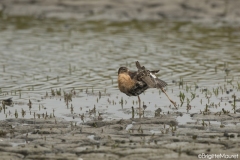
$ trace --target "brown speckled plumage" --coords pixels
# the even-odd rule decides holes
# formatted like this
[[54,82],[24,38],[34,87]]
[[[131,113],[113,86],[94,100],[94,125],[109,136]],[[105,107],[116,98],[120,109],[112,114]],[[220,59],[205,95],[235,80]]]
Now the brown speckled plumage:
[[161,80],[156,77],[155,73],[159,72],[159,70],[151,71],[147,70],[144,66],[140,66],[140,64],[137,60],[136,65],[139,71],[129,71],[128,68],[124,67],[120,67],[118,71],[118,86],[120,91],[128,95],[129,96],[137,96],[139,95],[147,89],[150,88],[162,88],[166,86],[167,84],[167,83]]
[[165,93],[164,87],[167,86],[167,83],[160,79],[156,77],[155,73],[158,73],[159,71],[160,70],[156,70],[152,71],[148,70],[143,66],[142,67],[138,61],[136,63],[136,67],[139,69],[136,71],[129,71],[127,67],[120,67],[118,71],[118,86],[119,90],[129,96],[138,96],[139,104],[139,109],[140,107],[140,99],[139,95],[149,88],[157,88],[162,90],[162,92],[164,92],[168,98],[173,104],[176,108],[176,103],[170,99],[166,92]]

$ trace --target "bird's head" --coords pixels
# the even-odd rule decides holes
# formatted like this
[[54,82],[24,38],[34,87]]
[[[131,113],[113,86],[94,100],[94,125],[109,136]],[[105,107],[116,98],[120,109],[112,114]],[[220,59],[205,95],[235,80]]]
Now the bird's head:
[[127,67],[120,67],[118,71],[118,75],[121,74],[130,72],[129,71]]

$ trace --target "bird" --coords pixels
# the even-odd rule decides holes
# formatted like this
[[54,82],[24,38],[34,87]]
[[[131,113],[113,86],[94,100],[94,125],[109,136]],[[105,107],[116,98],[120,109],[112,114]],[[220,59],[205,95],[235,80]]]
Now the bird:
[[176,107],[176,102],[175,102],[169,98],[169,97],[164,89],[165,86],[167,86],[167,83],[164,81],[158,78],[155,74],[159,72],[159,70],[153,70],[151,71],[147,69],[143,66],[142,67],[138,61],[136,61],[136,66],[138,70],[136,71],[131,71],[126,67],[120,67],[118,71],[118,86],[119,90],[129,96],[138,96],[139,109],[140,111],[141,105],[141,100],[139,95],[143,93],[146,90],[150,88],[154,88],[161,89],[164,94],[165,92],[165,94],[172,104]]

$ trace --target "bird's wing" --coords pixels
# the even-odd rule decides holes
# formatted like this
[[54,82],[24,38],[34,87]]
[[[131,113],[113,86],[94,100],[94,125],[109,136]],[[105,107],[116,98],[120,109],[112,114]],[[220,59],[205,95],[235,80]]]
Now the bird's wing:
[[154,74],[159,72],[161,70],[152,70],[154,71],[149,71]]
[[128,72],[130,77],[132,78],[130,79],[136,79],[137,73],[136,71],[130,71]]
[[146,73],[148,74],[144,74],[142,77],[142,81],[143,81],[151,88],[162,88],[168,85],[167,84],[165,81],[164,81],[158,78],[157,78],[155,74],[150,72],[151,71],[146,70]]
[[167,83],[162,80],[158,79],[155,74],[156,73],[160,71],[158,70],[150,71],[144,68],[146,67],[142,66],[141,66],[139,62],[137,60],[136,65],[138,69],[137,78],[138,81],[142,81],[146,83],[147,84],[149,88],[162,88],[168,85],[167,84]]
[[155,80],[157,85],[156,88],[162,88],[168,85],[167,84],[166,82],[162,80],[157,78],[156,80]]
[[136,67],[139,69],[141,69],[141,66],[139,62],[137,60],[136,63]]
[[140,64],[137,60],[136,62],[136,66],[138,69],[138,71],[145,70],[145,67],[140,65]]

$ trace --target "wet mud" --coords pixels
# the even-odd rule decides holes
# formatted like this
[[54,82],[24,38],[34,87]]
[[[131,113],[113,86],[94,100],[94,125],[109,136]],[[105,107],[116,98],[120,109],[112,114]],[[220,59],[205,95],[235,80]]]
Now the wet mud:
[[[177,114],[170,114],[168,115],[159,115],[159,117],[126,119],[107,121],[89,121],[85,123],[79,124],[59,118],[23,119],[7,119],[0,122],[0,144],[1,158],[6,159],[82,159],[157,159],[161,158],[168,159],[197,159],[198,154],[205,153],[223,154],[223,152],[230,155],[239,153],[240,145],[240,129],[239,120],[240,116],[222,115],[221,122],[226,125],[222,128],[221,125],[208,123],[209,117],[198,114],[193,115],[200,122],[190,123],[179,125],[175,118]],[[239,125],[228,126],[230,119]],[[213,116],[209,115],[214,119],[219,119],[219,115]]]

